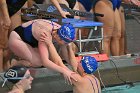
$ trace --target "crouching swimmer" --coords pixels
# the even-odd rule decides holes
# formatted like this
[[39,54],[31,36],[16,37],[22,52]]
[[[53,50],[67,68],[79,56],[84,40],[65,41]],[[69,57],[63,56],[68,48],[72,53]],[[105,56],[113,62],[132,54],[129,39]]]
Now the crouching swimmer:
[[97,67],[98,69],[98,64],[95,58],[94,58],[90,56],[84,56],[78,64],[77,69],[78,74],[77,72],[77,74],[73,74],[74,77],[78,80],[77,82],[73,81],[72,80],[73,86],[73,93],[101,93],[101,89],[99,80],[92,74],[96,71]]
[[12,31],[10,35],[8,45],[9,43],[9,47],[14,54],[24,60],[19,60],[22,62],[18,62],[21,64],[34,67],[38,67],[43,66],[51,69],[55,71],[59,72],[64,75],[65,80],[71,83],[71,79],[73,79],[76,81],[74,77],[71,75],[76,72],[74,72],[70,70],[63,64],[62,60],[58,54],[55,48],[53,43],[56,43],[60,45],[67,46],[70,42],[74,41],[75,37],[75,31],[74,27],[70,24],[65,24],[61,26],[58,24],[54,22],[48,20],[42,19],[37,19],[21,24],[23,25],[19,26]]
[[29,69],[23,66],[16,66],[9,68],[4,74],[4,78],[5,78],[4,82],[2,86],[4,86],[6,82],[7,81],[8,81],[14,84],[14,85],[11,91],[7,92],[10,93],[24,93],[24,91],[31,89],[31,86],[33,78],[30,73]]

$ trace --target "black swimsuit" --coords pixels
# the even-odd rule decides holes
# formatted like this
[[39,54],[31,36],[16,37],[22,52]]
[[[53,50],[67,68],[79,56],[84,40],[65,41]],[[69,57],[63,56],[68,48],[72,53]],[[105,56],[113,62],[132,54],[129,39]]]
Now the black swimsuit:
[[28,0],[6,0],[7,5],[10,18],[12,16],[19,11],[26,2]]
[[76,3],[76,0],[66,0],[68,3],[70,8],[73,9]]
[[44,0],[32,0],[36,3],[39,4],[43,4]]

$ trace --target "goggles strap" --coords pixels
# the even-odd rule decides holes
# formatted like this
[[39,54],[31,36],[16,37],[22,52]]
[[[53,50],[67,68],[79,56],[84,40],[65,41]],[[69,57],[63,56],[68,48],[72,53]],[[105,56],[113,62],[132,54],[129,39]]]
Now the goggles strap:
[[8,78],[4,79],[4,81],[2,85],[3,88],[5,84],[7,80],[7,79]]

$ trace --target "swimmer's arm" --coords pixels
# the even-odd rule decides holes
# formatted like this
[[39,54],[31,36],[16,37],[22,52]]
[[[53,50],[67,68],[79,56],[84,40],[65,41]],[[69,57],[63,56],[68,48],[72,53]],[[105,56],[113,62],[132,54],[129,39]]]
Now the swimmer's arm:
[[51,1],[56,7],[60,13],[62,17],[66,18],[66,15],[70,15],[70,13],[68,12],[63,11],[58,1],[56,0],[51,0]]
[[61,58],[57,52],[56,48],[54,47],[53,43],[52,43],[48,45],[48,50],[50,55],[48,56],[50,56],[52,61],[56,63],[54,64],[56,64],[64,68],[68,69],[63,63]]
[[73,68],[74,71],[77,72],[77,67],[78,63],[75,57],[75,54],[72,48],[72,43],[70,43],[67,47],[69,57],[70,63]]
[[70,61],[68,52],[67,47],[66,45],[60,45],[60,52],[62,59],[66,61],[67,63],[71,65],[71,62]]
[[63,73],[64,69],[56,64],[54,63],[50,60],[49,60],[48,56],[49,58],[48,52],[49,52],[45,43],[43,42],[39,42],[39,46],[37,47],[39,47],[39,51],[43,64],[43,66],[47,67],[53,70],[58,72]]
[[10,19],[7,6],[6,1],[7,0],[0,0],[0,8],[4,17]]
[[59,2],[56,0],[51,0],[51,1],[56,7],[60,13],[63,11],[60,5],[59,6]]
[[23,88],[17,85],[14,85],[11,91],[7,92],[10,93],[24,93],[24,92]]
[[135,5],[140,6],[140,1],[138,0],[122,0],[123,2],[128,3],[133,3]]
[[122,0],[122,2],[126,2],[127,3],[131,1],[129,0]]
[[139,6],[140,8],[140,1],[138,0],[131,0],[129,1],[135,5]]
[[49,57],[47,47],[45,43],[43,42],[39,42],[39,50],[42,61],[44,66],[49,68],[55,71],[62,73],[66,81],[70,83],[71,85],[72,83],[71,79],[72,80],[78,81],[72,76],[73,73],[75,73],[70,70],[63,67],[57,65],[48,59],[48,55]]
[[0,0],[0,13],[2,14],[3,18],[2,24],[2,28],[6,31],[10,28],[11,22],[10,16],[9,15],[7,6],[6,1],[7,0]]
[[55,47],[54,46],[52,41],[52,37],[50,33],[44,32],[41,34],[40,40],[38,41],[43,42],[44,42],[46,46],[45,46],[47,49],[50,59],[51,57],[51,61],[52,61],[56,64],[64,68],[69,69],[63,64],[62,60],[58,54]]

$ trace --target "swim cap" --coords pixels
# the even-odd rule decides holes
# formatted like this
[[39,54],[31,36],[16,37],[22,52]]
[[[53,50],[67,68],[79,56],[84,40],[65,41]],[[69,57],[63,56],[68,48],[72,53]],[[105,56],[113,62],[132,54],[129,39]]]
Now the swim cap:
[[[14,66],[10,68],[4,73],[4,78],[10,82],[14,83],[14,84],[21,80],[21,78],[22,80],[27,70],[27,68],[23,66]],[[5,82],[6,82],[6,81],[5,80]]]
[[90,74],[96,71],[97,67],[98,67],[98,63],[94,57],[88,56],[83,56],[82,60],[81,58],[81,63],[83,68],[85,72],[85,73]]
[[69,43],[73,41],[74,41],[75,37],[75,29],[72,24],[65,24],[63,25],[59,28],[58,33],[59,37],[66,42]]

